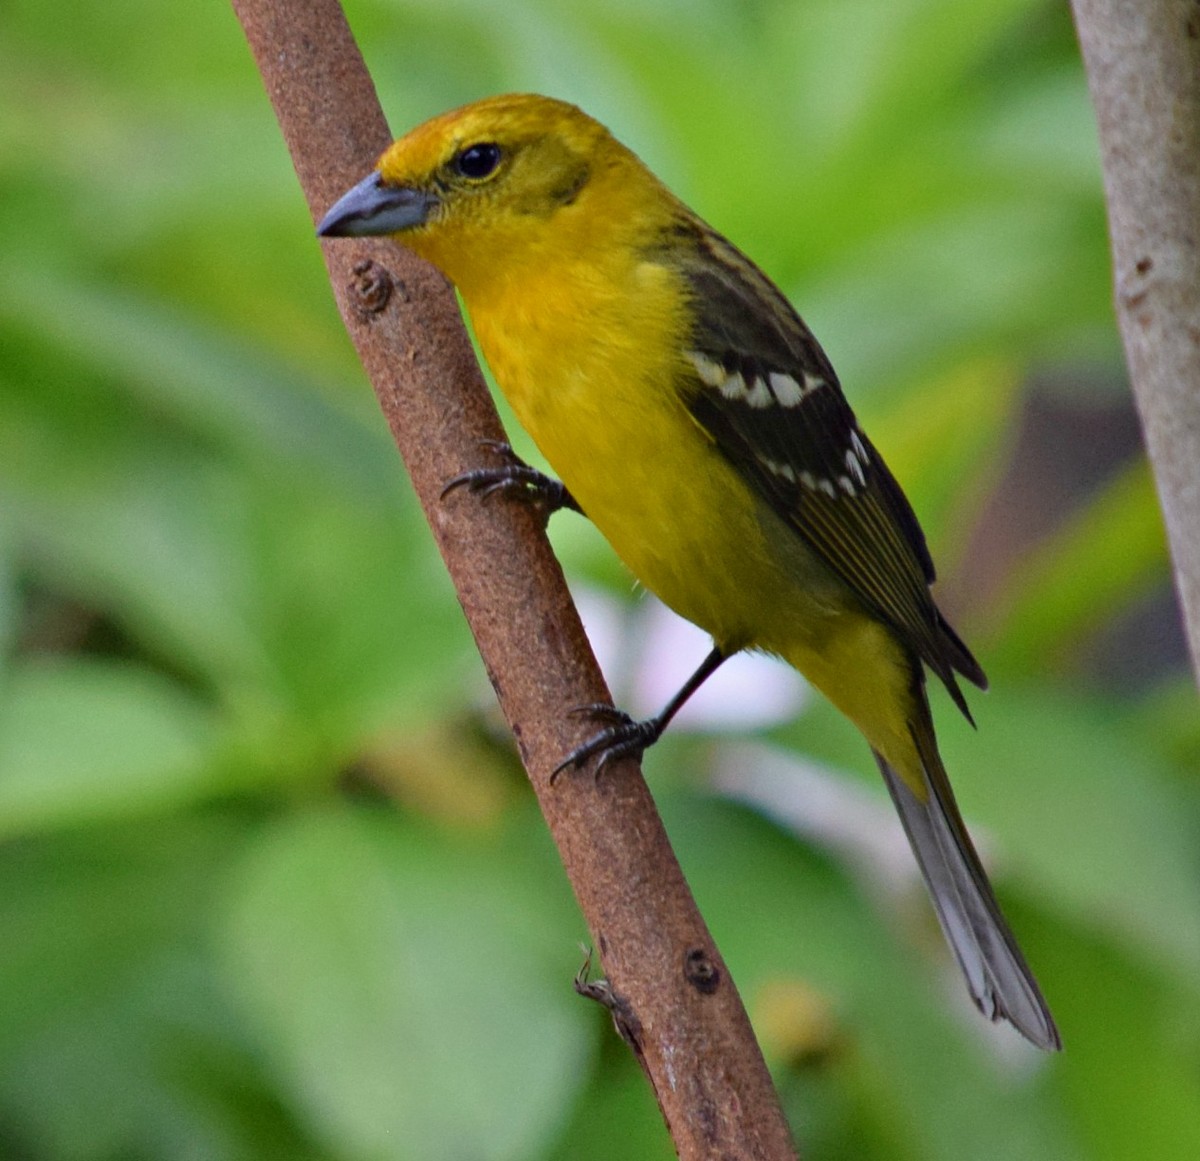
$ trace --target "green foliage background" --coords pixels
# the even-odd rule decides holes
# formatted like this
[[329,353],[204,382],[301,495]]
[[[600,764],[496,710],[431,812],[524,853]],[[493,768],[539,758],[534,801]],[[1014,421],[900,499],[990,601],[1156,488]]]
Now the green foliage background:
[[[671,1150],[650,1096],[604,1015],[570,992],[585,931],[504,736],[455,602],[332,305],[312,228],[236,20],[223,4],[7,0],[0,31],[0,1157],[41,1161],[292,1158],[317,1161],[666,1158]],[[825,343],[868,427],[910,492],[949,580],[1010,456],[1031,373],[1067,368],[1094,393],[1119,377],[1094,130],[1066,7],[1046,0],[592,0],[356,0],[348,9],[396,131],[488,92],[534,89],[578,101],[635,147],[675,189],[779,279]],[[1169,576],[1145,465],[1133,462],[1102,485],[985,596],[955,604],[993,679],[975,734],[944,715],[944,746],[969,818],[989,836],[999,891],[1057,1013],[1068,1051],[1041,1059],[972,1016],[919,894],[871,889],[852,860],[717,794],[704,775],[728,743],[682,732],[653,753],[648,771],[689,877],[751,1008],[807,1158],[1088,1159],[1200,1157],[1200,821],[1196,695],[1181,667],[1116,691],[1080,662],[1080,645]],[[878,794],[865,746],[816,704],[760,740]],[[571,573],[632,608],[627,580],[578,521],[554,534]]]

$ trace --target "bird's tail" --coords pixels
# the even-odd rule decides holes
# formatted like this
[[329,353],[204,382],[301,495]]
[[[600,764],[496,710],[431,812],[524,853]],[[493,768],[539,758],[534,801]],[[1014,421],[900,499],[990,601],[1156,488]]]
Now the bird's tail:
[[1003,917],[960,814],[939,755],[926,707],[923,719],[909,726],[923,770],[923,797],[878,752],[874,754],[897,809],[929,891],[942,929],[966,977],[970,993],[978,1009],[991,1020],[1005,1019],[1037,1046],[1050,1051],[1062,1048],[1059,1033],[1038,986]]

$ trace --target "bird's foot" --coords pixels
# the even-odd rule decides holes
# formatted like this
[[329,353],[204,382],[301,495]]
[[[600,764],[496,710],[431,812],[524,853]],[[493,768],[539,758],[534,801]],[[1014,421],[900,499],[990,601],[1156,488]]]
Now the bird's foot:
[[577,716],[586,716],[610,723],[567,754],[551,773],[551,783],[567,768],[579,769],[595,757],[594,777],[598,778],[609,763],[626,758],[640,760],[645,750],[661,737],[665,724],[658,718],[637,721],[625,712],[605,703],[596,703],[577,707],[570,712]]
[[498,467],[471,469],[456,476],[446,483],[441,494],[443,498],[456,488],[463,487],[486,500],[496,494],[501,494],[531,505],[543,512],[547,519],[554,512],[564,508],[581,511],[577,503],[562,483],[533,468],[517,457],[508,443],[494,440],[483,440],[479,445],[498,456],[503,461]]

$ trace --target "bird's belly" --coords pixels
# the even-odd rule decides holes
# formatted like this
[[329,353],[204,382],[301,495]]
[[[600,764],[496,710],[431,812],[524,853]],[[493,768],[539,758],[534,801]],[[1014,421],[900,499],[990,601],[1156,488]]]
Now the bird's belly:
[[[585,513],[642,585],[682,616],[710,633],[723,649],[760,648],[786,656],[798,649],[819,651],[830,621],[845,611],[845,591],[797,535],[760,500],[690,414],[675,384],[693,370],[680,353],[687,325],[669,311],[633,308],[634,294],[617,302],[596,301],[589,311],[567,306],[574,300],[547,287],[530,310],[528,296],[507,298],[471,312],[482,351],[516,416]],[[661,270],[643,266],[638,276],[649,282],[665,276]]]
[[590,414],[588,406],[523,408],[513,399],[518,415],[556,473],[639,582],[679,614],[708,632],[726,649],[757,647],[784,654],[800,633],[809,647],[818,648],[825,623],[843,607],[842,595],[825,568],[791,530],[769,511],[690,417],[681,401],[673,395],[633,400],[625,410],[610,405],[602,415]]

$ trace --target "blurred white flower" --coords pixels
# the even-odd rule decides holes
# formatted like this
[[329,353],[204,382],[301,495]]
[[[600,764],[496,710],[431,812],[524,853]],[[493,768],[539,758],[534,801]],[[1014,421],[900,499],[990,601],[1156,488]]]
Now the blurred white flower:
[[[576,586],[572,591],[592,645],[618,706],[641,719],[657,713],[683,685],[711,649],[711,638],[648,595],[633,609],[600,591]],[[671,728],[732,732],[757,729],[789,720],[800,712],[810,693],[801,675],[779,660],[745,652],[728,660],[692,697],[673,722]]]

